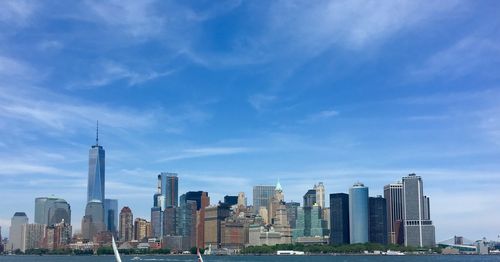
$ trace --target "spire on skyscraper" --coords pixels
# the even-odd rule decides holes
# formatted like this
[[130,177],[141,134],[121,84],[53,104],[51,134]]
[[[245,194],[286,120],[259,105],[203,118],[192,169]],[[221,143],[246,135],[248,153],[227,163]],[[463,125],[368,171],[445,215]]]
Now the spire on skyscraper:
[[280,185],[279,177],[276,185],[275,190],[276,191],[283,191],[282,188],[281,183]]
[[96,132],[96,145],[98,145],[98,121],[97,119]]

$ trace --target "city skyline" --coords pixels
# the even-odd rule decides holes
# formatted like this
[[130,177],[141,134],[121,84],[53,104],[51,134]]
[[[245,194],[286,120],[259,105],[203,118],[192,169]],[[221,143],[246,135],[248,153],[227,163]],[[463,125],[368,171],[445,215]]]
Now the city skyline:
[[89,148],[95,140],[95,122],[99,119],[99,142],[106,150],[106,198],[118,200],[119,208],[129,206],[137,217],[149,219],[157,174],[173,171],[179,175],[178,195],[191,191],[208,191],[212,203],[242,191],[251,200],[253,185],[274,185],[279,178],[287,200],[301,203],[305,193],[320,181],[324,183],[326,207],[331,193],[347,193],[350,186],[360,180],[369,188],[370,196],[383,195],[383,187],[413,172],[425,179],[425,195],[430,195],[437,242],[458,234],[473,239],[485,237],[495,240],[500,232],[500,200],[496,197],[500,174],[500,92],[497,69],[500,57],[497,11],[500,3],[483,1],[449,1],[435,3],[401,2],[338,2],[292,3],[224,1],[217,3],[114,2],[85,1],[64,5],[57,2],[0,1],[0,178],[2,182],[0,219],[1,235],[7,237],[11,217],[16,212],[24,212],[34,222],[34,198],[56,196],[70,203],[73,231],[77,231],[86,206]]

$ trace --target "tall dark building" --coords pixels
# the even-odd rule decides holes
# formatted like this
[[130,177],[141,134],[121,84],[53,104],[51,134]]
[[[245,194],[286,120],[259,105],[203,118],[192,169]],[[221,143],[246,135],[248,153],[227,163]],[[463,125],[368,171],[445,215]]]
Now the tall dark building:
[[337,245],[348,244],[350,243],[349,220],[349,195],[344,193],[337,193],[335,194],[330,194],[330,244]]
[[374,243],[378,243],[383,245],[387,245],[388,241],[387,236],[387,217],[386,200],[380,196],[376,197],[370,197],[369,200],[369,242]]
[[275,186],[261,185],[257,186],[253,186],[253,203],[254,213],[259,213],[260,208],[263,207],[267,209],[269,206],[271,198],[274,196],[275,192]]
[[205,208],[209,206],[210,202],[210,199],[207,192],[199,191],[190,191],[185,194],[185,201],[195,201],[196,205],[196,241],[197,239],[196,246],[199,247],[204,247],[205,221]]
[[105,192],[105,151],[103,147],[98,144],[98,130],[97,128],[96,140],[96,144],[92,146],[89,152],[88,176],[87,199],[87,203],[93,201],[99,201],[104,204]]
[[238,196],[231,196],[228,195],[224,196],[224,203],[230,206],[237,205],[238,203]]
[[316,202],[317,204],[316,195],[317,197],[316,190],[312,189],[311,189],[310,190],[309,189],[305,195],[304,194],[303,201],[303,206],[306,207],[312,207]]
[[286,202],[285,204],[287,213],[288,223],[292,229],[296,227],[296,222],[298,211],[299,206],[300,208],[300,204],[299,202],[295,202],[291,201],[293,202]]
[[176,214],[179,208],[171,206],[166,208],[163,212],[163,236],[175,236],[176,234],[176,229],[177,225]]
[[387,213],[388,242],[394,244],[404,245],[403,231],[401,225],[403,218],[403,185],[400,181],[399,183],[389,184],[384,186],[384,198],[386,199]]
[[152,208],[151,209],[151,235],[156,238],[161,238],[162,236],[162,228],[163,218],[162,220],[163,215],[160,207],[154,207]]
[[160,206],[163,210],[167,207],[178,207],[178,177],[176,173],[167,173],[163,172],[158,175],[158,191],[161,195],[160,200]]

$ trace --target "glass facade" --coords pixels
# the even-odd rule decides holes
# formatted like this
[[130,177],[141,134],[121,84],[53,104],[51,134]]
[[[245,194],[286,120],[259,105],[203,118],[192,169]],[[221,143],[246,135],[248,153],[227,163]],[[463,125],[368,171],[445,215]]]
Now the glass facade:
[[400,232],[402,230],[396,230],[399,228],[395,225],[398,223],[400,224],[403,218],[403,186],[401,182],[384,186],[384,198],[386,199],[387,209],[387,217],[388,237],[388,241],[393,244],[398,244],[402,245],[404,241]]
[[40,224],[48,225],[49,226],[54,224],[59,223],[64,219],[65,223],[71,224],[71,209],[69,204],[63,199],[52,197],[40,197],[35,199],[35,223]]
[[388,244],[387,233],[387,215],[386,200],[380,196],[381,197],[369,197],[369,239],[371,243],[378,243],[384,245]]
[[337,193],[335,194],[330,194],[330,243],[335,245],[350,244],[349,221],[349,195],[344,193]]
[[258,213],[260,208],[263,207],[268,208],[271,199],[274,195],[275,191],[275,186],[261,185],[257,186],[253,186],[253,203],[254,213]]
[[117,232],[118,220],[118,200],[114,199],[105,199],[104,206],[104,218],[106,229],[106,230],[114,233]]
[[88,176],[87,199],[87,203],[95,200],[101,201],[99,202],[104,203],[105,189],[105,151],[102,146],[95,144],[89,151],[89,163]]
[[368,232],[369,228],[369,219],[368,196],[368,188],[361,183],[356,183],[349,190],[349,211],[350,239],[350,244],[359,243],[367,243],[369,240]]

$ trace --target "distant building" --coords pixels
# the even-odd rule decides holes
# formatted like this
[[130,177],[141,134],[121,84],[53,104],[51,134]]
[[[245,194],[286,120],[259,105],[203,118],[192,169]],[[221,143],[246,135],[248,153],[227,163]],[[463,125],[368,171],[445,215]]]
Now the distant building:
[[23,240],[23,225],[29,224],[28,223],[28,218],[24,212],[16,212],[13,216],[11,220],[11,224],[9,232],[9,241],[7,245],[7,250],[16,251],[14,250],[21,249],[24,241]]
[[89,202],[86,206],[85,215],[82,221],[82,237],[87,240],[92,240],[97,233],[105,230],[104,219],[104,210],[103,203],[97,200]]
[[44,236],[45,236],[45,231],[47,226],[43,224],[23,224],[22,227],[22,233],[21,238],[22,236],[21,246],[20,250],[23,252],[26,252],[26,250],[42,248]]
[[238,196],[233,196],[228,195],[224,196],[224,203],[230,206],[237,205],[238,203]]
[[254,186],[253,189],[253,203],[254,211],[257,215],[261,207],[265,207],[267,210],[271,198],[274,194],[275,186],[264,185],[260,185],[258,186]]
[[399,183],[389,184],[384,186],[384,198],[386,199],[387,209],[387,219],[388,235],[388,239],[389,243],[403,245],[404,243],[403,231],[397,229],[400,229],[400,225],[403,219],[403,185],[400,181]]
[[226,219],[221,222],[221,247],[224,248],[235,249],[239,249],[243,248],[248,241],[248,225],[243,222],[236,219]]
[[63,220],[70,224],[71,222],[71,209],[69,204],[63,199],[58,198],[54,197],[39,197],[35,199],[35,223],[39,224],[50,225],[54,224],[59,223]]
[[163,221],[161,208],[159,207],[154,207],[152,208],[151,209],[151,233],[152,237],[159,238],[163,237],[162,236],[162,225]]
[[161,195],[161,205],[162,211],[167,207],[178,207],[178,175],[175,173],[167,173],[163,172],[158,175],[158,191]]
[[142,218],[136,218],[134,224],[134,239],[138,241],[142,241],[151,237],[151,223],[146,220]]
[[286,202],[285,204],[288,218],[288,222],[291,228],[295,228],[296,226],[296,221],[298,209],[300,207],[300,203],[291,201],[292,202]]
[[325,188],[323,183],[321,182],[319,182],[316,186],[315,184],[313,189],[316,191],[316,202],[323,210],[325,207]]
[[228,206],[224,205],[219,205],[217,206],[213,206],[205,208],[205,225],[204,230],[205,228],[204,241],[205,241],[204,246],[207,247],[210,245],[214,248],[221,248],[222,234],[221,230],[222,228],[221,224],[226,218],[230,216],[230,210]]
[[403,204],[404,232],[405,246],[424,247],[431,247],[435,246],[435,228],[430,219],[425,218],[430,215],[430,211],[428,210],[429,204],[425,204],[425,197],[423,193],[423,186],[422,177],[411,174],[403,178]]
[[237,204],[240,208],[241,206],[243,207],[247,207],[247,199],[244,192],[239,192],[238,195],[238,200]]
[[114,199],[105,199],[104,206],[104,215],[105,229],[108,231],[113,233],[113,235],[117,236],[118,218],[118,200]]
[[330,243],[334,245],[342,245],[350,243],[349,220],[349,195],[344,193],[337,193],[335,194],[330,194]]
[[378,243],[384,245],[388,245],[387,232],[387,214],[386,199],[380,196],[378,197],[370,197],[369,200],[369,242],[374,243]]
[[317,201],[316,197],[317,197],[316,191],[315,189],[311,189],[306,192],[306,193],[303,197],[303,206],[306,207],[312,207],[315,203],[316,205]]
[[322,219],[322,212],[320,207],[316,204],[311,207],[304,207],[298,208],[296,223],[296,227],[292,231],[293,242],[295,241],[300,237],[323,237],[328,235],[326,221]]
[[134,239],[133,236],[134,232],[133,227],[133,215],[131,209],[127,206],[126,206],[121,209],[120,216],[120,224],[119,228],[120,240],[125,242],[126,241],[130,241]]
[[177,212],[179,211],[179,207],[168,206],[163,212],[163,237],[168,236],[174,236],[176,235],[177,219],[176,221]]
[[183,236],[183,249],[187,250],[197,245],[197,233],[196,229],[197,223],[197,202],[193,200],[187,200],[185,194],[180,197],[180,205],[176,214],[176,235]]
[[89,152],[89,164],[88,175],[87,198],[87,203],[94,201],[99,201],[104,204],[105,192],[105,151],[103,147],[98,144],[98,129],[97,131],[96,140],[96,144],[92,146]]
[[207,192],[199,191],[191,191],[186,193],[186,201],[190,200],[192,201],[196,201],[196,247],[204,247],[205,219],[205,208],[210,205],[210,199]]
[[43,247],[49,249],[47,250],[52,250],[68,248],[72,238],[72,226],[64,221],[47,227],[46,230]]
[[361,183],[356,183],[349,190],[349,210],[350,242],[351,244],[360,243],[365,243],[369,242],[368,229],[369,231],[369,219],[368,196],[368,188]]

